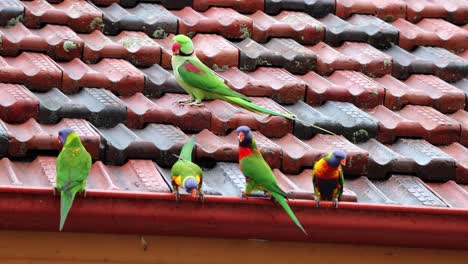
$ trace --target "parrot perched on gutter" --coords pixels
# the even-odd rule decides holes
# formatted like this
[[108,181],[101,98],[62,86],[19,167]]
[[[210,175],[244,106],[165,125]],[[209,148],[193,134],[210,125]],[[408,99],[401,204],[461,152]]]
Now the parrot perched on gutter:
[[262,156],[257,147],[250,128],[246,126],[241,126],[236,129],[239,142],[239,162],[242,173],[246,176],[246,185],[245,190],[242,196],[248,195],[255,190],[261,190],[270,193],[271,195],[283,208],[296,225],[307,235],[307,233],[304,229],[287,203],[288,194],[281,189],[271,169]]
[[314,127],[321,130],[334,135],[332,132],[305,122],[290,114],[285,114],[273,111],[255,104],[254,104],[250,98],[232,90],[208,67],[201,62],[196,56],[191,39],[184,35],[178,34],[173,39],[174,43],[172,47],[173,56],[172,54],[171,62],[176,81],[192,98],[184,101],[180,101],[179,104],[188,105],[203,106],[202,101],[207,100],[219,99],[241,107],[250,111],[257,113],[262,113],[271,115],[284,117],[288,119],[298,121],[308,126]]
[[68,214],[72,206],[76,193],[81,192],[85,193],[86,182],[91,169],[92,160],[90,155],[82,144],[78,134],[71,129],[67,128],[59,130],[58,141],[63,147],[57,158],[56,165],[56,186],[53,192],[59,191],[61,195],[60,224],[59,230],[62,230]]
[[343,173],[342,168],[346,163],[346,152],[339,150],[335,151],[330,153],[326,156],[315,163],[312,175],[312,179],[314,187],[314,191],[316,202],[316,206],[319,207],[321,200],[332,200],[336,209],[338,206],[338,199],[339,201],[343,192],[344,182],[344,177]]
[[186,192],[189,193],[194,197],[198,194],[201,202],[204,202],[204,195],[202,191],[203,175],[202,169],[197,165],[191,161],[192,151],[195,144],[195,138],[193,135],[190,140],[186,143],[184,145],[182,149],[178,160],[171,169],[171,176],[172,184],[176,197],[177,202],[180,197],[179,191],[179,187],[185,188]]

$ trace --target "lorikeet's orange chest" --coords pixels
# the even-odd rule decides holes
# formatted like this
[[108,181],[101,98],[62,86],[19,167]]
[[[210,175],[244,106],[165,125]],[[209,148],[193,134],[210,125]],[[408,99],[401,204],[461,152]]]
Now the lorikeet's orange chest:
[[327,162],[324,160],[319,160],[315,166],[314,169],[315,167],[314,175],[321,178],[331,179],[338,178],[340,174],[339,172],[340,166],[336,167],[329,166]]

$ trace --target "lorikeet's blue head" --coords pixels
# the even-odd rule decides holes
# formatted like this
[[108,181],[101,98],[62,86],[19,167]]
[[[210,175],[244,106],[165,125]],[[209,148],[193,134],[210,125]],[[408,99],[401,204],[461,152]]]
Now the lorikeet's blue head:
[[247,126],[241,126],[236,129],[236,130],[239,142],[239,145],[243,147],[251,147],[252,143],[252,133],[251,129]]
[[172,47],[172,51],[174,55],[187,56],[191,55],[194,51],[192,40],[188,37],[184,35],[180,34],[178,35],[177,35],[172,39],[174,42]]
[[186,180],[184,182],[184,187],[187,193],[191,193],[195,198],[196,194],[196,191],[198,187],[198,184],[195,178],[193,177],[188,177],[190,178],[186,178]]
[[63,128],[65,129],[61,129],[58,134],[58,139],[59,143],[63,145],[66,141],[69,135],[70,134],[74,132],[72,129],[68,128]]
[[341,150],[337,150],[333,152],[332,152],[330,157],[327,161],[327,164],[333,167],[338,167],[340,164],[344,166],[346,163],[346,158],[347,154],[343,151]]

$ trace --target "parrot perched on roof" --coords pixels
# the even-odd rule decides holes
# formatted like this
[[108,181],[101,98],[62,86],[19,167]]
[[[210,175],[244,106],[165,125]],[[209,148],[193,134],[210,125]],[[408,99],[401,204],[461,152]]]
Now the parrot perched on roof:
[[344,177],[343,173],[342,168],[346,163],[346,152],[339,150],[335,150],[326,156],[315,163],[312,175],[312,179],[314,187],[314,192],[316,199],[316,206],[319,207],[321,200],[332,200],[336,209],[338,206],[338,200],[340,199],[343,192],[344,182]]
[[271,169],[262,156],[257,147],[250,128],[246,126],[241,126],[236,129],[239,142],[239,162],[242,173],[246,176],[246,183],[245,190],[242,196],[248,195],[255,190],[261,190],[270,193],[271,195],[283,208],[296,225],[307,235],[307,233],[304,229],[287,203],[288,194],[281,189]]
[[184,145],[182,149],[178,160],[171,169],[171,176],[172,184],[176,197],[177,202],[180,198],[179,191],[179,187],[185,188],[186,192],[192,194],[193,198],[198,194],[202,203],[204,200],[204,195],[202,191],[203,175],[202,169],[196,164],[191,161],[192,155],[192,151],[195,144],[195,138],[193,135],[190,140],[186,143]]
[[75,196],[77,192],[85,192],[86,181],[91,169],[92,160],[90,155],[82,144],[78,134],[71,129],[67,128],[59,130],[58,142],[64,146],[58,156],[56,163],[56,186],[54,190],[54,195],[56,190],[61,193],[60,231],[62,230],[68,214],[72,206]]
[[180,101],[179,104],[186,105],[190,105],[203,106],[202,101],[207,100],[219,99],[241,107],[250,111],[257,113],[262,113],[271,115],[284,117],[288,119],[298,121],[308,126],[314,127],[330,134],[334,133],[303,121],[291,114],[285,114],[270,110],[261,106],[254,104],[250,98],[232,90],[224,83],[224,80],[219,77],[208,67],[201,62],[197,57],[194,51],[192,40],[185,35],[179,34],[173,38],[172,54],[171,62],[176,81],[192,98],[184,101]]

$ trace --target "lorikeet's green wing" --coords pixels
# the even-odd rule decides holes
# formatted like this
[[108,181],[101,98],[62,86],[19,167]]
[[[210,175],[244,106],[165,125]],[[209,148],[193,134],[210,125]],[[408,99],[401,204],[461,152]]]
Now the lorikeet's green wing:
[[56,182],[57,188],[61,193],[60,231],[62,230],[68,214],[72,206],[76,193],[85,190],[86,182],[88,176],[91,169],[92,160],[90,155],[82,145],[78,136],[74,132],[68,136],[67,141],[64,146],[57,159],[56,169],[57,177]]
[[257,150],[253,150],[254,154],[250,156],[244,158],[240,161],[241,169],[244,175],[262,187],[272,195],[275,199],[283,208],[296,225],[307,235],[307,233],[304,229],[288,204],[286,200],[287,194],[280,188],[274,175],[270,168],[261,155]]
[[191,86],[195,87],[207,93],[212,93],[217,94],[221,96],[228,96],[241,98],[247,101],[251,101],[252,100],[248,97],[232,90],[225,84],[223,80],[216,76],[212,70],[206,66],[196,58],[187,58],[177,69],[180,77],[183,81]]
[[244,175],[248,177],[257,183],[257,184],[262,186],[266,191],[271,192],[275,192],[285,197],[289,196],[279,187],[279,186],[275,177],[269,166],[265,161],[259,152],[257,150],[258,154],[253,154],[250,156],[244,158],[240,161],[241,169]]

